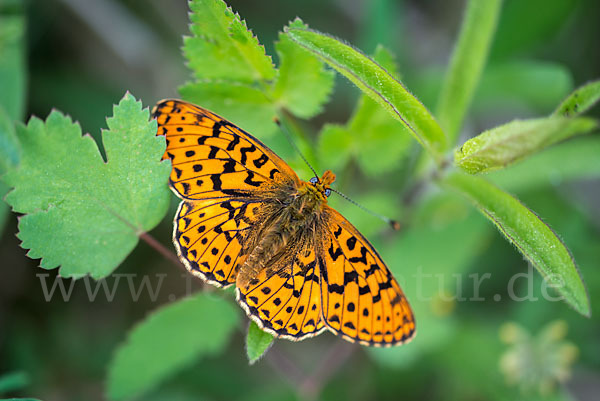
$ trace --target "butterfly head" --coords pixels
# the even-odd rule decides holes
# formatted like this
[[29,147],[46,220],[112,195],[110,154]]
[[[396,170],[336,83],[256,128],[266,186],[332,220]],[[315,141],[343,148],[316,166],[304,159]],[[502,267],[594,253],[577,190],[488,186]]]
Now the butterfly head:
[[326,170],[321,178],[315,177],[311,178],[310,182],[319,193],[325,198],[329,196],[331,192],[330,185],[334,182],[336,177],[334,173],[330,170]]

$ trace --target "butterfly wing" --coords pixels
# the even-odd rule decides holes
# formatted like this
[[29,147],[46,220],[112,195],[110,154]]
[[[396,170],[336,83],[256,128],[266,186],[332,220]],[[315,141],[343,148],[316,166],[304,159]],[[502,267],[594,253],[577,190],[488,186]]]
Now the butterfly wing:
[[319,254],[318,263],[321,275],[321,301],[324,321],[329,329],[351,341],[357,341],[364,345],[379,346],[390,346],[405,343],[415,335],[415,320],[409,304],[398,284],[387,267],[372,246],[351,223],[335,210],[326,206],[323,212],[324,220],[321,252]]
[[175,218],[173,237],[174,243],[180,259],[191,273],[218,287],[227,286],[235,283],[237,273],[246,258],[244,251],[244,244],[252,233],[252,226],[255,222],[254,215],[248,210],[255,203],[251,200],[219,199],[209,199],[194,202],[186,201],[181,202]]
[[153,110],[153,117],[158,121],[158,134],[166,136],[167,146],[163,159],[171,158],[173,168],[170,178],[171,189],[182,199],[201,199],[225,197],[247,197],[252,196],[275,184],[282,185],[290,181],[299,182],[297,175],[286,163],[260,141],[235,125],[215,114],[198,106],[178,100],[165,100],[158,103]]
[[191,273],[217,286],[227,286],[235,282],[237,271],[246,258],[245,251],[255,243],[260,231],[260,224],[271,210],[277,188],[289,188],[300,180],[288,165],[257,139],[226,120],[209,111],[189,103],[177,100],[165,100],[158,103],[152,113],[158,124],[158,135],[166,136],[167,148],[162,159],[170,158],[173,166],[170,178],[170,186],[177,195],[184,199],[175,217],[173,239],[180,258]]
[[321,302],[319,273],[313,237],[306,232],[292,242],[286,252],[276,257],[268,263],[268,268],[262,270],[250,286],[239,286],[236,290],[237,300],[250,317],[264,330],[277,337],[298,341],[319,334],[326,328],[321,316]]

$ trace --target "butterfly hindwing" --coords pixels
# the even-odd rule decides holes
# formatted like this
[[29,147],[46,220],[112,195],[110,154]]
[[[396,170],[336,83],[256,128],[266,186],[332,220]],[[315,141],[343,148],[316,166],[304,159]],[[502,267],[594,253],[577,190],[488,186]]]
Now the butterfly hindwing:
[[183,199],[201,199],[221,197],[239,197],[252,196],[266,187],[288,180],[298,180],[297,176],[287,164],[257,139],[228,121],[207,110],[191,104],[176,100],[165,100],[158,103],[152,112],[158,123],[158,135],[166,135],[167,149],[163,158],[171,159],[173,168],[170,179],[171,187]]
[[182,202],[176,215],[173,239],[179,254],[187,269],[193,274],[202,278],[212,284],[219,286],[227,286],[235,282],[238,268],[246,258],[242,253],[242,245],[251,233],[251,228],[256,222],[248,209],[256,204],[247,200],[213,199],[190,202],[186,201]]
[[409,304],[395,279],[380,257],[367,240],[343,216],[333,209],[326,207],[324,213],[326,219],[322,244],[322,255],[319,261],[321,272],[321,289],[323,318],[328,327],[333,331],[352,341],[357,341],[366,345],[389,346],[406,342],[413,337],[415,330],[414,318]]
[[316,255],[311,239],[307,238],[303,241],[297,241],[300,245],[293,246],[283,255],[269,262],[269,267],[260,272],[253,283],[246,288],[238,283],[237,294],[238,302],[246,311],[263,329],[276,336],[296,341],[319,334],[325,327],[321,314],[319,273]]

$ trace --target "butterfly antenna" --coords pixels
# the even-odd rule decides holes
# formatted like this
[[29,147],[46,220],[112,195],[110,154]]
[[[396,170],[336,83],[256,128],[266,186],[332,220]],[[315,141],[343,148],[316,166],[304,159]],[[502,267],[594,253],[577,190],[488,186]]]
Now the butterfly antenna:
[[319,177],[315,170],[305,157],[301,152],[293,140],[291,136],[290,132],[284,123],[277,118],[274,119],[274,120],[284,134],[285,134],[286,138],[291,145],[304,161],[312,171],[315,177],[319,178]]
[[400,230],[400,223],[397,221],[375,212],[369,209],[358,203],[336,189],[329,188],[334,192],[341,196],[343,198],[364,211],[382,220],[391,226],[396,231]]

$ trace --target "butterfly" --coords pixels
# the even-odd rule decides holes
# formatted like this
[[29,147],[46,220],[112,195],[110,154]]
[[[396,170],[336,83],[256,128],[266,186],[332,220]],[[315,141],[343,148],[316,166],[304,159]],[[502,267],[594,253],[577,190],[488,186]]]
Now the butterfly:
[[371,346],[390,346],[408,342],[415,335],[415,320],[408,302],[398,284],[374,248],[360,232],[339,213],[326,203],[336,176],[329,170],[322,175],[303,182],[284,161],[258,139],[220,116],[193,104],[178,100],[162,100],[151,111],[158,124],[158,135],[165,135],[167,147],[163,159],[171,159],[170,187],[182,200],[174,220],[173,241],[179,257],[190,273],[218,287],[236,286],[236,300],[249,316],[265,331],[276,337],[297,341],[317,335],[327,329],[349,341]]

